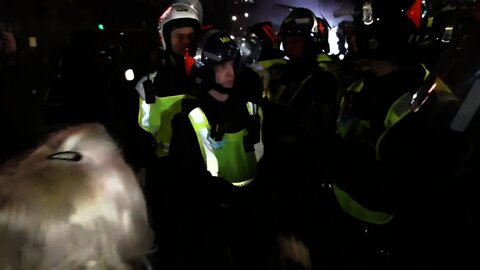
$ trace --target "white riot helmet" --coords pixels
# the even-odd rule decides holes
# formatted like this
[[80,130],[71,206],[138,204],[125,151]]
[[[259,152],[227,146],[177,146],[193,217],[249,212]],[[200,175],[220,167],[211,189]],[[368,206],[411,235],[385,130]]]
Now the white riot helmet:
[[200,30],[202,24],[201,15],[202,10],[200,2],[196,1],[199,5],[196,6],[188,3],[183,3],[189,1],[183,1],[178,3],[174,3],[170,6],[167,9],[159,18],[158,23],[158,29],[160,37],[162,49],[165,50],[171,50],[170,38],[170,34],[175,28],[188,27],[192,27],[196,33]]
[[195,10],[198,16],[199,21],[202,22],[203,22],[203,7],[200,1],[198,0],[176,0],[172,2],[175,4],[179,3],[180,4],[186,4],[188,5]]

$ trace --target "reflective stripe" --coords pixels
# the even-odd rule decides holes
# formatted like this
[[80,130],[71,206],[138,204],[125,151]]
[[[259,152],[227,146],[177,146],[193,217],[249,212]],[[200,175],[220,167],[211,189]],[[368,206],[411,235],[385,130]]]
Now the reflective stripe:
[[146,99],[145,94],[145,90],[143,84],[148,78],[147,76],[144,76],[136,83],[135,88],[137,91],[141,99],[145,100]]
[[380,225],[387,224],[392,220],[394,216],[385,212],[379,211],[373,211],[368,209],[364,207],[353,199],[349,194],[344,191],[335,184],[333,184],[333,188],[335,196],[341,207],[345,212],[358,219],[370,223]]
[[[345,116],[345,96],[341,98],[339,112],[337,120],[336,130],[336,134],[338,134],[341,138],[345,138],[351,129],[351,128],[354,123],[353,119],[349,119],[348,116]],[[364,83],[364,81],[362,80],[358,80],[353,83],[347,88],[346,93],[352,91],[356,93],[362,92],[361,91],[363,87]],[[363,121],[362,126],[366,126],[367,122],[368,121]],[[361,131],[357,127],[357,132]]]
[[[197,136],[197,138],[200,148],[207,170],[214,176],[219,176],[219,168],[220,166],[219,161],[214,151],[208,138],[210,127],[208,120],[201,108],[196,108],[190,112],[188,116]],[[246,105],[250,115],[259,115],[261,120],[263,118],[261,109],[255,104],[249,101]],[[247,180],[235,181],[235,175],[230,175],[234,177],[227,177],[226,180],[236,186],[245,186],[249,184],[253,181],[253,178]],[[255,157],[256,163],[263,155],[263,144],[261,141],[254,145],[255,151]],[[240,133],[240,143],[244,135],[244,131]],[[222,149],[216,149],[217,154]],[[225,136],[232,136],[230,134],[226,134]],[[250,151],[248,155],[253,155]],[[229,137],[228,141],[233,137]],[[222,174],[229,175],[224,172]]]
[[140,108],[141,108],[139,116],[140,120],[139,118],[141,124],[140,125],[143,129],[150,133],[152,133],[150,129],[150,127],[151,127],[149,122],[150,116],[150,106],[151,104],[146,103],[144,99],[140,98]]
[[277,59],[272,59],[259,61],[249,66],[259,75],[262,80],[263,84],[263,90],[262,97],[265,97],[270,98],[269,88],[270,78],[270,68],[275,65],[284,65],[288,62],[284,59],[281,58]]
[[355,82],[348,88],[347,92],[348,91],[354,91],[356,93],[360,93],[363,88],[364,84],[364,81],[363,80],[359,80]]
[[[380,161],[380,145],[382,141],[391,128],[399,121],[409,114],[412,110],[411,103],[412,105],[413,96],[408,92],[407,92],[395,101],[392,105],[387,113],[386,117],[384,120],[384,125],[386,129],[383,131],[376,143],[376,149],[375,147],[376,155],[376,159]],[[424,68],[425,74],[423,80],[425,81],[430,73],[428,69],[422,64],[423,70]]]
[[202,109],[197,107],[188,114],[189,118],[193,125],[194,129],[196,133],[202,155],[204,160],[206,164],[207,170],[214,176],[218,176],[218,172],[219,168],[217,159],[213,152],[213,149],[208,139],[210,126],[208,120],[205,115]]
[[319,62],[331,62],[333,61],[331,57],[328,55],[324,53],[320,53],[322,54],[318,54],[316,60]]
[[376,153],[376,159],[380,161],[380,145],[384,138],[387,134],[390,129],[399,121],[411,112],[412,112],[411,107],[412,94],[406,92],[403,96],[396,100],[389,110],[385,119],[384,124],[386,128],[382,133],[376,143],[375,149]]
[[274,65],[284,65],[288,62],[285,59],[281,58],[275,58],[277,59],[272,59],[260,61],[258,63],[265,69],[267,69],[273,66]]
[[301,83],[299,87],[297,89],[294,94],[290,99],[287,104],[287,106],[291,106],[290,105],[293,101],[297,95],[303,87],[307,81],[311,79],[312,78],[312,74],[309,74]]
[[232,184],[238,187],[243,187],[248,185],[252,182],[253,182],[254,179],[248,179],[248,180],[237,182],[232,182]]
[[405,94],[400,97],[400,98],[396,100],[390,108],[384,121],[384,124],[387,129],[394,125],[396,123],[400,120],[410,112],[411,112],[410,105],[412,97],[413,96],[409,93],[405,93]]
[[140,98],[138,121],[140,127],[149,133],[154,137],[156,144],[156,154],[159,158],[168,155],[172,131],[171,128],[171,122],[175,114],[182,110],[182,100],[189,97],[184,94],[180,95],[161,97],[155,97],[155,101],[153,104],[149,104]]
[[455,131],[462,132],[467,128],[473,117],[477,111],[480,105],[480,79],[477,79],[474,83],[467,96],[460,107],[451,123],[450,128]]
[[256,115],[258,112],[258,105],[253,103],[254,102],[247,102],[247,108],[249,112],[250,115]]
[[[260,123],[262,123],[263,119],[263,111],[258,106],[258,105],[252,102],[247,102],[247,108],[249,112],[250,115],[258,115],[260,118]],[[260,136],[260,140],[258,143],[254,144],[255,156],[257,161],[258,161],[263,157],[264,153],[264,148],[262,138],[262,136]],[[263,134],[262,129],[262,125],[260,125],[260,134]]]

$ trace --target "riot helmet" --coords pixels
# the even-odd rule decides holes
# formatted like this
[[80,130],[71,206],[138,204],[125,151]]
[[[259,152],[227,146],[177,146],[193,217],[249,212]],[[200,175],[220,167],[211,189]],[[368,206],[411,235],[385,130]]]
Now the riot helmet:
[[317,17],[317,21],[319,26],[319,30],[321,38],[320,44],[321,42],[321,47],[324,53],[329,53],[330,51],[330,47],[328,42],[329,38],[329,32],[331,28],[330,24],[328,22],[325,17],[321,16],[323,17]]
[[425,0],[399,0],[395,1],[373,0],[359,0],[355,2],[355,7],[353,16],[354,20],[354,34],[348,37],[350,55],[358,59],[373,59],[389,61],[400,63],[406,61],[414,60],[418,59],[415,51],[417,44],[425,38],[427,28],[431,26],[432,20],[429,2]]
[[173,30],[180,28],[187,27],[192,27],[197,34],[202,25],[201,16],[197,10],[191,5],[184,3],[174,3],[170,6],[169,6],[159,18],[158,23],[158,29],[160,37],[161,45],[161,49],[168,51],[172,51],[171,42],[171,38],[170,36]]
[[[435,93],[438,101],[438,96],[443,97],[443,101],[450,101],[452,96],[460,103],[459,109],[451,120],[450,127],[453,131],[462,132],[469,128],[474,121],[478,122],[479,118],[478,113],[480,105],[480,54],[478,48],[480,48],[480,3],[477,3],[473,10],[469,9],[461,14],[457,13],[456,17],[457,19],[452,29],[444,29],[452,32],[449,47],[443,51],[436,66],[429,75],[422,86],[414,93],[411,103],[411,107],[414,112],[421,110],[425,104],[429,104],[428,101]],[[450,92],[453,95],[445,95]]]
[[280,49],[280,41],[274,28],[271,22],[266,21],[264,22],[260,22],[255,24],[248,28],[248,38],[257,40],[261,46],[260,54],[258,58],[259,61],[268,59],[283,58],[283,53]]
[[306,45],[306,49],[305,53],[315,55],[322,51],[323,34],[316,16],[311,10],[304,8],[295,8],[283,21],[280,28],[278,35],[282,43],[286,43],[285,42],[286,37],[291,36],[301,37],[305,39]]
[[236,42],[227,34],[225,32],[215,29],[207,31],[195,42],[189,47],[189,54],[194,57],[195,63],[191,72],[192,80],[202,89],[215,89],[221,92],[229,91],[219,85],[216,81],[215,69],[217,66],[233,60],[233,69],[236,80],[239,71],[241,62],[239,55],[239,49]]

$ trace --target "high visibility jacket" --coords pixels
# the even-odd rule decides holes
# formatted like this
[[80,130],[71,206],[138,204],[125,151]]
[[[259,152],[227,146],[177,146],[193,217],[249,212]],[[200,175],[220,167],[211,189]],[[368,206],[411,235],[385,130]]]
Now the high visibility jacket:
[[159,157],[163,157],[168,155],[171,136],[172,134],[171,121],[174,115],[182,111],[182,100],[186,98],[191,98],[190,96],[184,94],[180,95],[165,97],[155,97],[155,103],[151,104],[147,104],[144,100],[140,98],[139,112],[138,121],[140,126],[146,131],[150,133],[154,136],[156,143],[156,155]]
[[260,77],[263,83],[263,95],[261,96],[266,97],[268,94],[269,85],[271,78],[271,72],[272,72],[271,68],[274,66],[281,66],[286,64],[287,62],[286,60],[282,58],[277,58],[279,59],[271,59],[259,61],[249,66],[260,76]]
[[[182,112],[182,100],[189,98],[193,98],[192,96],[185,94],[162,97],[155,97],[155,102],[151,104],[147,103],[142,95],[141,90],[136,89],[140,92],[138,122],[141,128],[150,133],[154,138],[156,142],[156,153],[157,157],[164,157],[168,155],[171,137],[172,133],[171,122],[176,113]],[[154,80],[150,75],[147,79]],[[152,76],[155,77],[156,74]]]
[[[225,133],[223,138],[224,142],[223,146],[217,150],[213,148],[208,138],[211,128],[207,119],[202,109],[197,107],[190,112],[188,116],[197,136],[198,141],[202,155],[208,171],[214,176],[221,177],[236,186],[244,186],[250,184],[253,180],[256,174],[257,163],[263,155],[263,144],[261,140],[254,145],[254,151],[248,152],[245,151],[244,138],[249,132],[245,129],[235,133]],[[248,102],[247,107],[250,115],[258,114],[262,118],[262,113],[255,104]]]
[[330,71],[329,67],[329,63],[333,62],[332,58],[328,55],[324,53],[321,53],[317,55],[317,60],[319,67],[326,71]]
[[[373,211],[366,208],[352,198],[348,193],[340,187],[334,184],[334,193],[342,209],[350,215],[368,223],[379,224],[385,224],[391,221],[393,217],[392,214],[380,211]],[[411,108],[412,94],[407,92],[396,100],[390,107],[384,120],[384,126],[385,128],[377,140],[375,146],[376,159],[380,161],[379,147],[382,141],[387,135],[390,129],[403,118],[412,112]],[[362,136],[363,131],[370,128],[370,122],[365,120],[349,116],[345,98],[342,98],[340,106],[340,112],[337,124],[337,134],[342,138],[349,136]],[[364,80],[358,80],[348,88],[347,92],[352,91],[356,93],[360,93],[364,86]],[[429,71],[424,67],[426,73],[423,79],[427,78]]]

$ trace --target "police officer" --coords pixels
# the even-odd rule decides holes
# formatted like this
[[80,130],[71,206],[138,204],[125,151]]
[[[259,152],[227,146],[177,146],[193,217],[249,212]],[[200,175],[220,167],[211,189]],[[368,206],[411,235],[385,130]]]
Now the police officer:
[[[273,169],[271,173],[279,173],[279,179],[285,179],[284,175],[290,175],[290,180],[286,183],[280,184],[281,180],[276,181],[276,185],[288,185],[284,191],[289,192],[301,187],[310,180],[321,178],[328,155],[328,148],[335,132],[335,120],[337,116],[337,84],[335,78],[332,74],[321,69],[318,65],[316,57],[322,50],[322,38],[316,16],[312,11],[304,8],[296,8],[283,21],[279,33],[288,61],[282,76],[277,82],[271,81],[265,105],[265,139],[266,155],[271,157],[265,167]],[[282,168],[286,170],[281,172],[276,168]]]
[[156,155],[160,157],[168,156],[169,141],[171,133],[170,128],[170,121],[173,116],[173,114],[181,110],[181,100],[185,98],[189,88],[184,59],[187,48],[195,34],[199,32],[201,25],[200,16],[194,6],[184,3],[173,3],[159,18],[158,30],[160,35],[161,47],[158,58],[156,71],[142,78],[137,84],[136,88],[141,97],[140,104],[139,123],[142,128],[154,136],[156,143]]
[[[189,221],[180,221],[182,247],[196,247],[195,251],[187,250],[178,253],[195,259],[182,259],[183,264],[191,262],[198,268],[199,262],[210,268],[229,269],[249,269],[249,233],[248,195],[252,187],[256,173],[257,162],[263,156],[263,145],[261,139],[261,120],[262,114],[260,108],[250,100],[251,95],[246,92],[239,83],[243,78],[242,65],[237,44],[224,32],[214,29],[203,34],[192,50],[195,61],[191,76],[198,93],[198,106],[189,112],[176,114],[172,122],[173,129],[170,153],[178,179],[176,192],[178,212]],[[256,92],[261,93],[261,82],[257,79]],[[214,244],[203,248],[196,245],[201,242]],[[227,257],[225,251],[231,253]],[[200,237],[206,237],[203,242]]]
[[[337,84],[334,76],[320,67],[317,61],[317,55],[323,51],[323,41],[317,18],[311,10],[303,8],[296,8],[283,20],[278,35],[288,59],[281,76],[278,80],[271,80],[263,106],[265,114],[264,127],[265,157],[259,165],[259,176],[258,180],[259,190],[262,194],[259,208],[262,213],[262,220],[261,224],[265,224],[264,233],[269,239],[265,240],[265,249],[267,253],[269,248],[276,245],[276,238],[279,233],[293,234],[297,237],[301,238],[305,236],[306,212],[303,206],[307,194],[329,180],[326,169],[335,132],[335,122],[337,115]],[[265,257],[271,257],[275,255],[266,253]]]
[[[262,96],[266,97],[269,91],[268,90],[270,83],[270,81],[279,79],[283,71],[286,62],[283,51],[280,50],[280,41],[271,22],[267,21],[257,23],[248,28],[248,32],[246,42],[242,43],[240,51],[245,63],[248,65],[259,75],[263,82],[263,91]],[[247,47],[247,51],[243,49]]]
[[194,37],[201,29],[201,3],[191,4],[184,1],[178,1],[170,5],[158,19],[158,30],[161,44],[156,61],[155,71],[140,79],[136,85],[136,89],[140,96],[138,122],[141,128],[149,133],[153,147],[152,152],[144,153],[148,156],[146,165],[145,188],[146,197],[154,230],[156,231],[156,242],[160,251],[156,253],[161,257],[156,264],[168,264],[161,267],[170,268],[170,245],[175,241],[171,238],[173,229],[173,223],[167,221],[175,214],[171,206],[171,166],[168,156],[171,133],[171,121],[174,115],[186,108],[193,98],[191,94],[186,71],[184,58],[187,48]]
[[[371,267],[411,266],[419,260],[423,263],[431,265],[428,254],[432,246],[427,244],[424,227],[429,213],[430,196],[434,186],[430,179],[437,179],[451,173],[459,155],[460,143],[459,136],[445,125],[455,105],[447,91],[438,91],[435,96],[442,96],[441,106],[413,113],[410,105],[417,96],[416,92],[428,77],[429,72],[419,62],[415,52],[415,44],[422,39],[422,30],[428,26],[428,7],[426,1],[357,1],[354,19],[355,33],[349,37],[349,47],[358,64],[367,65],[372,72],[364,78],[352,84],[343,98],[337,128],[338,133],[342,139],[340,147],[340,164],[333,188],[335,196],[341,208],[349,217],[338,215],[338,238],[344,241],[338,248],[343,249],[342,256],[348,257],[349,265],[357,265],[360,261]],[[436,148],[441,144],[443,149]]]

